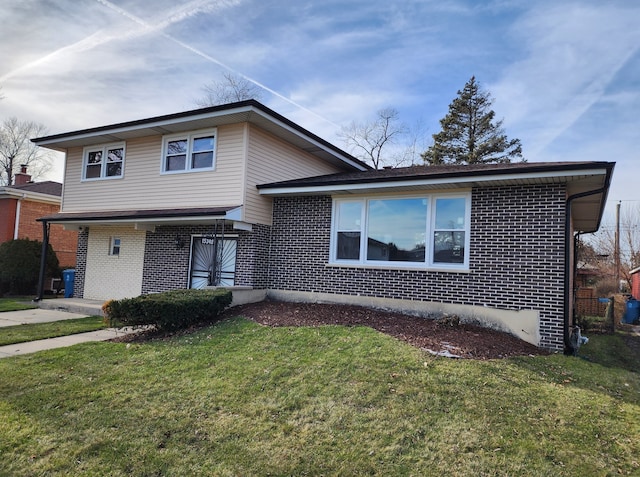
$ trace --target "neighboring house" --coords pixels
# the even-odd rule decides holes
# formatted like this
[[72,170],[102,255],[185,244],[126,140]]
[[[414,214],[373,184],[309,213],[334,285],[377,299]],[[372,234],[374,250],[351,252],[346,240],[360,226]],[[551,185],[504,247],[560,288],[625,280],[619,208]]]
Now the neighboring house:
[[633,269],[629,272],[631,277],[631,296],[637,300],[640,300],[640,267],[636,267],[638,268]]
[[[36,220],[43,216],[59,212],[62,192],[62,184],[50,181],[40,182],[31,182],[31,178],[24,165],[19,173],[15,174],[14,185],[0,187],[0,243],[17,239],[42,240],[43,234],[42,224]],[[72,268],[76,265],[77,232],[67,230],[61,225],[52,225],[49,234],[49,242],[54,250],[62,268]]]
[[472,166],[429,166],[375,170],[254,100],[35,139],[35,144],[66,152],[65,189],[61,213],[40,218],[46,223],[64,224],[80,229],[75,296],[97,299],[117,298],[186,287],[229,286],[257,300],[269,295],[277,299],[352,303],[424,314],[445,312],[508,331],[540,347],[559,350],[570,345],[574,233],[595,231],[599,226],[614,165],[608,162],[496,164]]

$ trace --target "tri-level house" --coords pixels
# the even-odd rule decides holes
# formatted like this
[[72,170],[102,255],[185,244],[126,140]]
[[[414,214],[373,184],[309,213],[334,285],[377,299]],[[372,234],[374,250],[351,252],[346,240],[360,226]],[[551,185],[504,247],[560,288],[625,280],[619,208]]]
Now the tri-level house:
[[598,230],[614,165],[608,162],[491,164],[474,166],[423,166],[376,170],[256,101],[247,101],[34,139],[35,144],[67,153],[61,213],[41,217],[43,224],[56,223],[79,231],[75,296],[104,300],[181,288],[232,287],[235,295],[242,291],[247,301],[268,297],[285,300],[341,302],[401,310],[417,314],[454,313],[466,320],[502,329],[539,346],[556,350],[568,347],[573,317],[574,234]]

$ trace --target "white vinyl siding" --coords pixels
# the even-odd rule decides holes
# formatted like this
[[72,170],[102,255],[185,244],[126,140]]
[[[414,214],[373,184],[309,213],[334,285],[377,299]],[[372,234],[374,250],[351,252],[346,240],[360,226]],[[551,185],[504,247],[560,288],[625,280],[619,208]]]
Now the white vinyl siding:
[[249,140],[245,205],[245,221],[255,223],[261,223],[270,225],[272,221],[272,199],[259,195],[256,185],[293,179],[343,172],[344,171],[310,154],[298,149],[254,126],[249,125]]
[[82,181],[82,148],[69,149],[66,166],[64,198],[62,212],[110,210],[128,210],[200,207],[234,206],[242,204],[243,161],[244,157],[243,124],[218,127],[216,162],[216,170],[204,171],[192,174],[161,174],[162,150],[162,135],[134,139],[126,142],[126,168],[123,179],[116,181]]

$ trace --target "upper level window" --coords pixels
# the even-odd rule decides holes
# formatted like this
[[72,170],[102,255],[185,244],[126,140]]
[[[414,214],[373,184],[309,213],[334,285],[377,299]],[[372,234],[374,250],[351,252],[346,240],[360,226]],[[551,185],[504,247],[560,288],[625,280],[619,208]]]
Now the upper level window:
[[195,171],[202,170],[213,170],[215,165],[216,130],[208,130],[190,134],[166,136],[163,142],[163,158],[162,171],[166,173]]
[[124,166],[125,148],[125,144],[112,144],[108,145],[93,146],[84,148],[83,155],[83,179],[88,180],[98,179],[121,178],[123,175]]
[[470,194],[446,195],[442,194],[407,197],[384,197],[353,199],[338,199],[334,201],[331,259],[333,263],[378,264],[415,266],[455,268],[468,267],[468,254]]

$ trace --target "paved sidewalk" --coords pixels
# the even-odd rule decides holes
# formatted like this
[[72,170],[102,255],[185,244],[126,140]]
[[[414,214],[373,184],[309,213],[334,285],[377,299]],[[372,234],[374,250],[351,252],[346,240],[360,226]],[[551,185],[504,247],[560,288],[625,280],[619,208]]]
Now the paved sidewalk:
[[4,346],[0,346],[0,359],[12,356],[33,353],[40,351],[70,346],[85,342],[106,341],[118,337],[137,332],[137,331],[130,328],[124,328],[118,329],[110,328],[96,331],[65,336]]
[[0,327],[12,326],[24,324],[41,323],[59,321],[69,319],[81,318],[89,316],[85,314],[73,313],[63,311],[39,309],[28,309],[30,310],[13,311],[0,313]]
[[[112,328],[77,334],[4,346],[0,346],[0,358],[32,353],[44,350],[70,346],[80,343],[95,341],[105,341],[128,334],[139,332],[136,329],[128,328]],[[0,333],[2,333],[2,327],[26,324],[42,323],[85,317],[89,314],[74,313],[63,311],[47,309],[32,309],[0,313]]]

